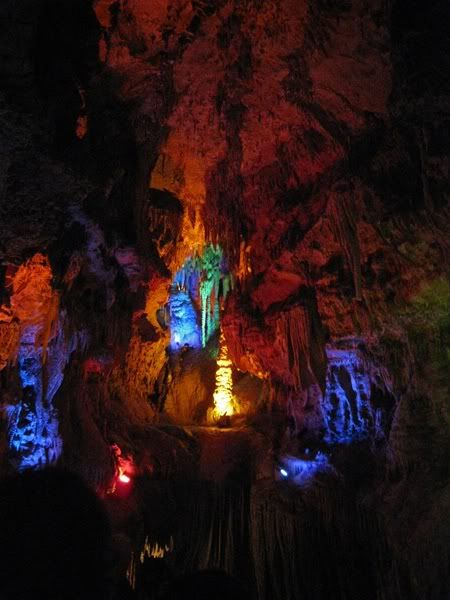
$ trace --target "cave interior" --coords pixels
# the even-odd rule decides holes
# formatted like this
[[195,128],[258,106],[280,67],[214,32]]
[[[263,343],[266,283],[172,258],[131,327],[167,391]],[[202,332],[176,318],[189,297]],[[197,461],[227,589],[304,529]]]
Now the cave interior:
[[242,584],[252,600],[448,600],[450,596],[450,477],[449,344],[450,4],[442,0],[218,0],[2,0],[0,12],[0,477],[58,465],[78,474],[105,503],[115,532],[129,540],[127,578],[138,599],[156,600],[170,576],[212,569],[226,572]]

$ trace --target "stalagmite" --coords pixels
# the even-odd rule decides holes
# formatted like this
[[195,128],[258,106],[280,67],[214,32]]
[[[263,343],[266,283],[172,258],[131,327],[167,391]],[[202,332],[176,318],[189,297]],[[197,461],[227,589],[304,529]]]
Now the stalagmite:
[[220,346],[219,355],[217,360],[216,383],[216,387],[213,395],[214,403],[214,408],[212,412],[212,416],[213,420],[217,420],[225,416],[232,416],[236,411],[236,402],[233,395],[232,364],[228,356],[228,352],[225,339],[223,332],[221,332],[220,341]]

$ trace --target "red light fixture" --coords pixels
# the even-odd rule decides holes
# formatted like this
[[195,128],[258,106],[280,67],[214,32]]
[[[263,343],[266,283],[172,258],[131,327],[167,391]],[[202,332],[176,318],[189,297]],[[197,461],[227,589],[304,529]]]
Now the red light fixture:
[[123,473],[118,477],[119,481],[126,484],[130,483],[131,480],[129,476],[124,473]]

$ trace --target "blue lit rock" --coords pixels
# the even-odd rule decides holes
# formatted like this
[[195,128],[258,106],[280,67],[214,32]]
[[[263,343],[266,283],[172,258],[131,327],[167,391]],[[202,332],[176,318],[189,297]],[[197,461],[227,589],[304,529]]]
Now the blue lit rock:
[[[19,469],[34,468],[56,462],[62,451],[62,442],[59,432],[59,423],[56,409],[44,398],[42,368],[42,347],[36,345],[36,339],[40,332],[40,326],[27,326],[24,331],[21,339],[19,351],[19,374],[22,385],[22,403],[7,407],[9,447],[12,453],[12,459]],[[50,384],[51,396],[55,393],[62,381],[62,376],[58,372],[55,383],[50,377]]]
[[197,348],[201,347],[201,333],[197,314],[192,301],[187,291],[176,290],[171,293],[169,302],[171,341],[171,349],[178,350],[187,344],[192,347]]
[[321,473],[334,473],[334,468],[330,465],[328,456],[323,452],[317,452],[317,454],[306,455],[302,458],[286,455],[281,458],[277,478],[288,481],[296,485],[305,486],[313,482],[314,478]]
[[382,370],[368,361],[356,347],[341,349],[327,347],[328,367],[326,382],[326,390],[321,404],[326,432],[325,439],[326,443],[348,443],[369,437],[382,438],[384,434],[382,427],[383,416],[381,408],[375,407],[371,401],[372,390],[376,387],[381,387],[386,391],[387,382]]
[[[181,269],[175,274],[169,303],[171,330],[171,349],[177,349],[186,344],[193,347],[205,346],[211,337],[218,331],[220,323],[220,301],[226,297],[231,286],[231,276],[227,271],[221,247],[210,244],[203,249],[202,254],[187,259]],[[197,319],[197,310],[200,314]],[[200,342],[196,341],[199,335]]]

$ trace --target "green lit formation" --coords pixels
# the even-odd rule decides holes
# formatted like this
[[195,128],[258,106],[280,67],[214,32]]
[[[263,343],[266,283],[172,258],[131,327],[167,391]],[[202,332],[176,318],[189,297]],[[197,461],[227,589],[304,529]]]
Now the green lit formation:
[[209,244],[204,247],[202,254],[189,257],[174,278],[174,284],[180,289],[186,291],[194,302],[200,300],[201,322],[201,343],[204,348],[210,338],[218,331],[220,324],[220,299],[225,299],[232,285],[232,277],[227,271],[222,250],[219,245]]

